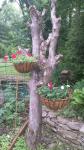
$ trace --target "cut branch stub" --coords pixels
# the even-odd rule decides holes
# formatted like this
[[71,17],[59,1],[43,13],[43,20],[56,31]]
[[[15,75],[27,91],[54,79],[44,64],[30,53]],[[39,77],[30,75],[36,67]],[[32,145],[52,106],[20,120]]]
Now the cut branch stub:
[[41,15],[41,12],[38,11],[34,5],[32,5],[32,7],[31,5],[29,9],[30,13],[30,16],[33,17],[35,16],[38,20]]

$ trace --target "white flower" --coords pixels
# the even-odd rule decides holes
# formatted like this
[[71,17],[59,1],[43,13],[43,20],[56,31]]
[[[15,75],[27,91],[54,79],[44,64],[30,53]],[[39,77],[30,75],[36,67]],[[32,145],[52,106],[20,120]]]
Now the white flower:
[[66,86],[69,88],[71,86],[67,84]]
[[10,135],[7,135],[7,138],[10,138]]
[[64,88],[63,84],[61,87],[62,91]]

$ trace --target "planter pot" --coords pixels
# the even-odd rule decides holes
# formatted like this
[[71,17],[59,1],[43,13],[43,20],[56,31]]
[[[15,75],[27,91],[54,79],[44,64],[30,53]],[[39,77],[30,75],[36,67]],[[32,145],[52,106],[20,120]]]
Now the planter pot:
[[62,108],[68,105],[69,101],[68,98],[56,100],[50,100],[46,98],[41,97],[40,99],[41,99],[42,104],[53,110],[57,110]]
[[14,64],[15,69],[20,73],[27,73],[31,71],[36,68],[36,65],[38,64],[31,62],[32,63],[28,62],[24,62],[26,63],[22,63]]

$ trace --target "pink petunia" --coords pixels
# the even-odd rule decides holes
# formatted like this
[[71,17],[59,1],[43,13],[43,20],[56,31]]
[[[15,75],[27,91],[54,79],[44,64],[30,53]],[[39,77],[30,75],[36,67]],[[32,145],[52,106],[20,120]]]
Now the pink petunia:
[[12,59],[16,59],[16,54],[13,53],[11,56]]
[[51,91],[53,87],[53,84],[51,80],[48,84],[48,87]]
[[22,53],[21,49],[20,51],[19,49],[16,53],[16,54],[21,55]]
[[6,55],[4,57],[4,61],[8,61],[9,57],[10,56]]
[[32,54],[30,53],[28,53],[27,56],[32,57]]

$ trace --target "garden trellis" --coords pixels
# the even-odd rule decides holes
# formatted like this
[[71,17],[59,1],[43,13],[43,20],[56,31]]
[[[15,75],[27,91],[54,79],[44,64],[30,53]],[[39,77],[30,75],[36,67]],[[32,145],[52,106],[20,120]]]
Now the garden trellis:
[[[12,63],[8,61],[6,63],[3,58],[2,60],[1,58],[0,63],[0,106],[3,110],[5,106],[6,107],[11,111],[11,114],[9,114],[12,121],[13,128],[14,127],[16,127],[17,123],[17,119],[20,111],[24,111],[26,114],[26,102],[28,102],[28,91],[27,84],[29,77],[28,73],[26,74],[22,73],[22,74],[17,72],[14,67]],[[18,123],[20,121],[20,117],[19,119]],[[13,104],[13,108],[11,108],[12,106]],[[11,110],[12,109],[14,110]]]

